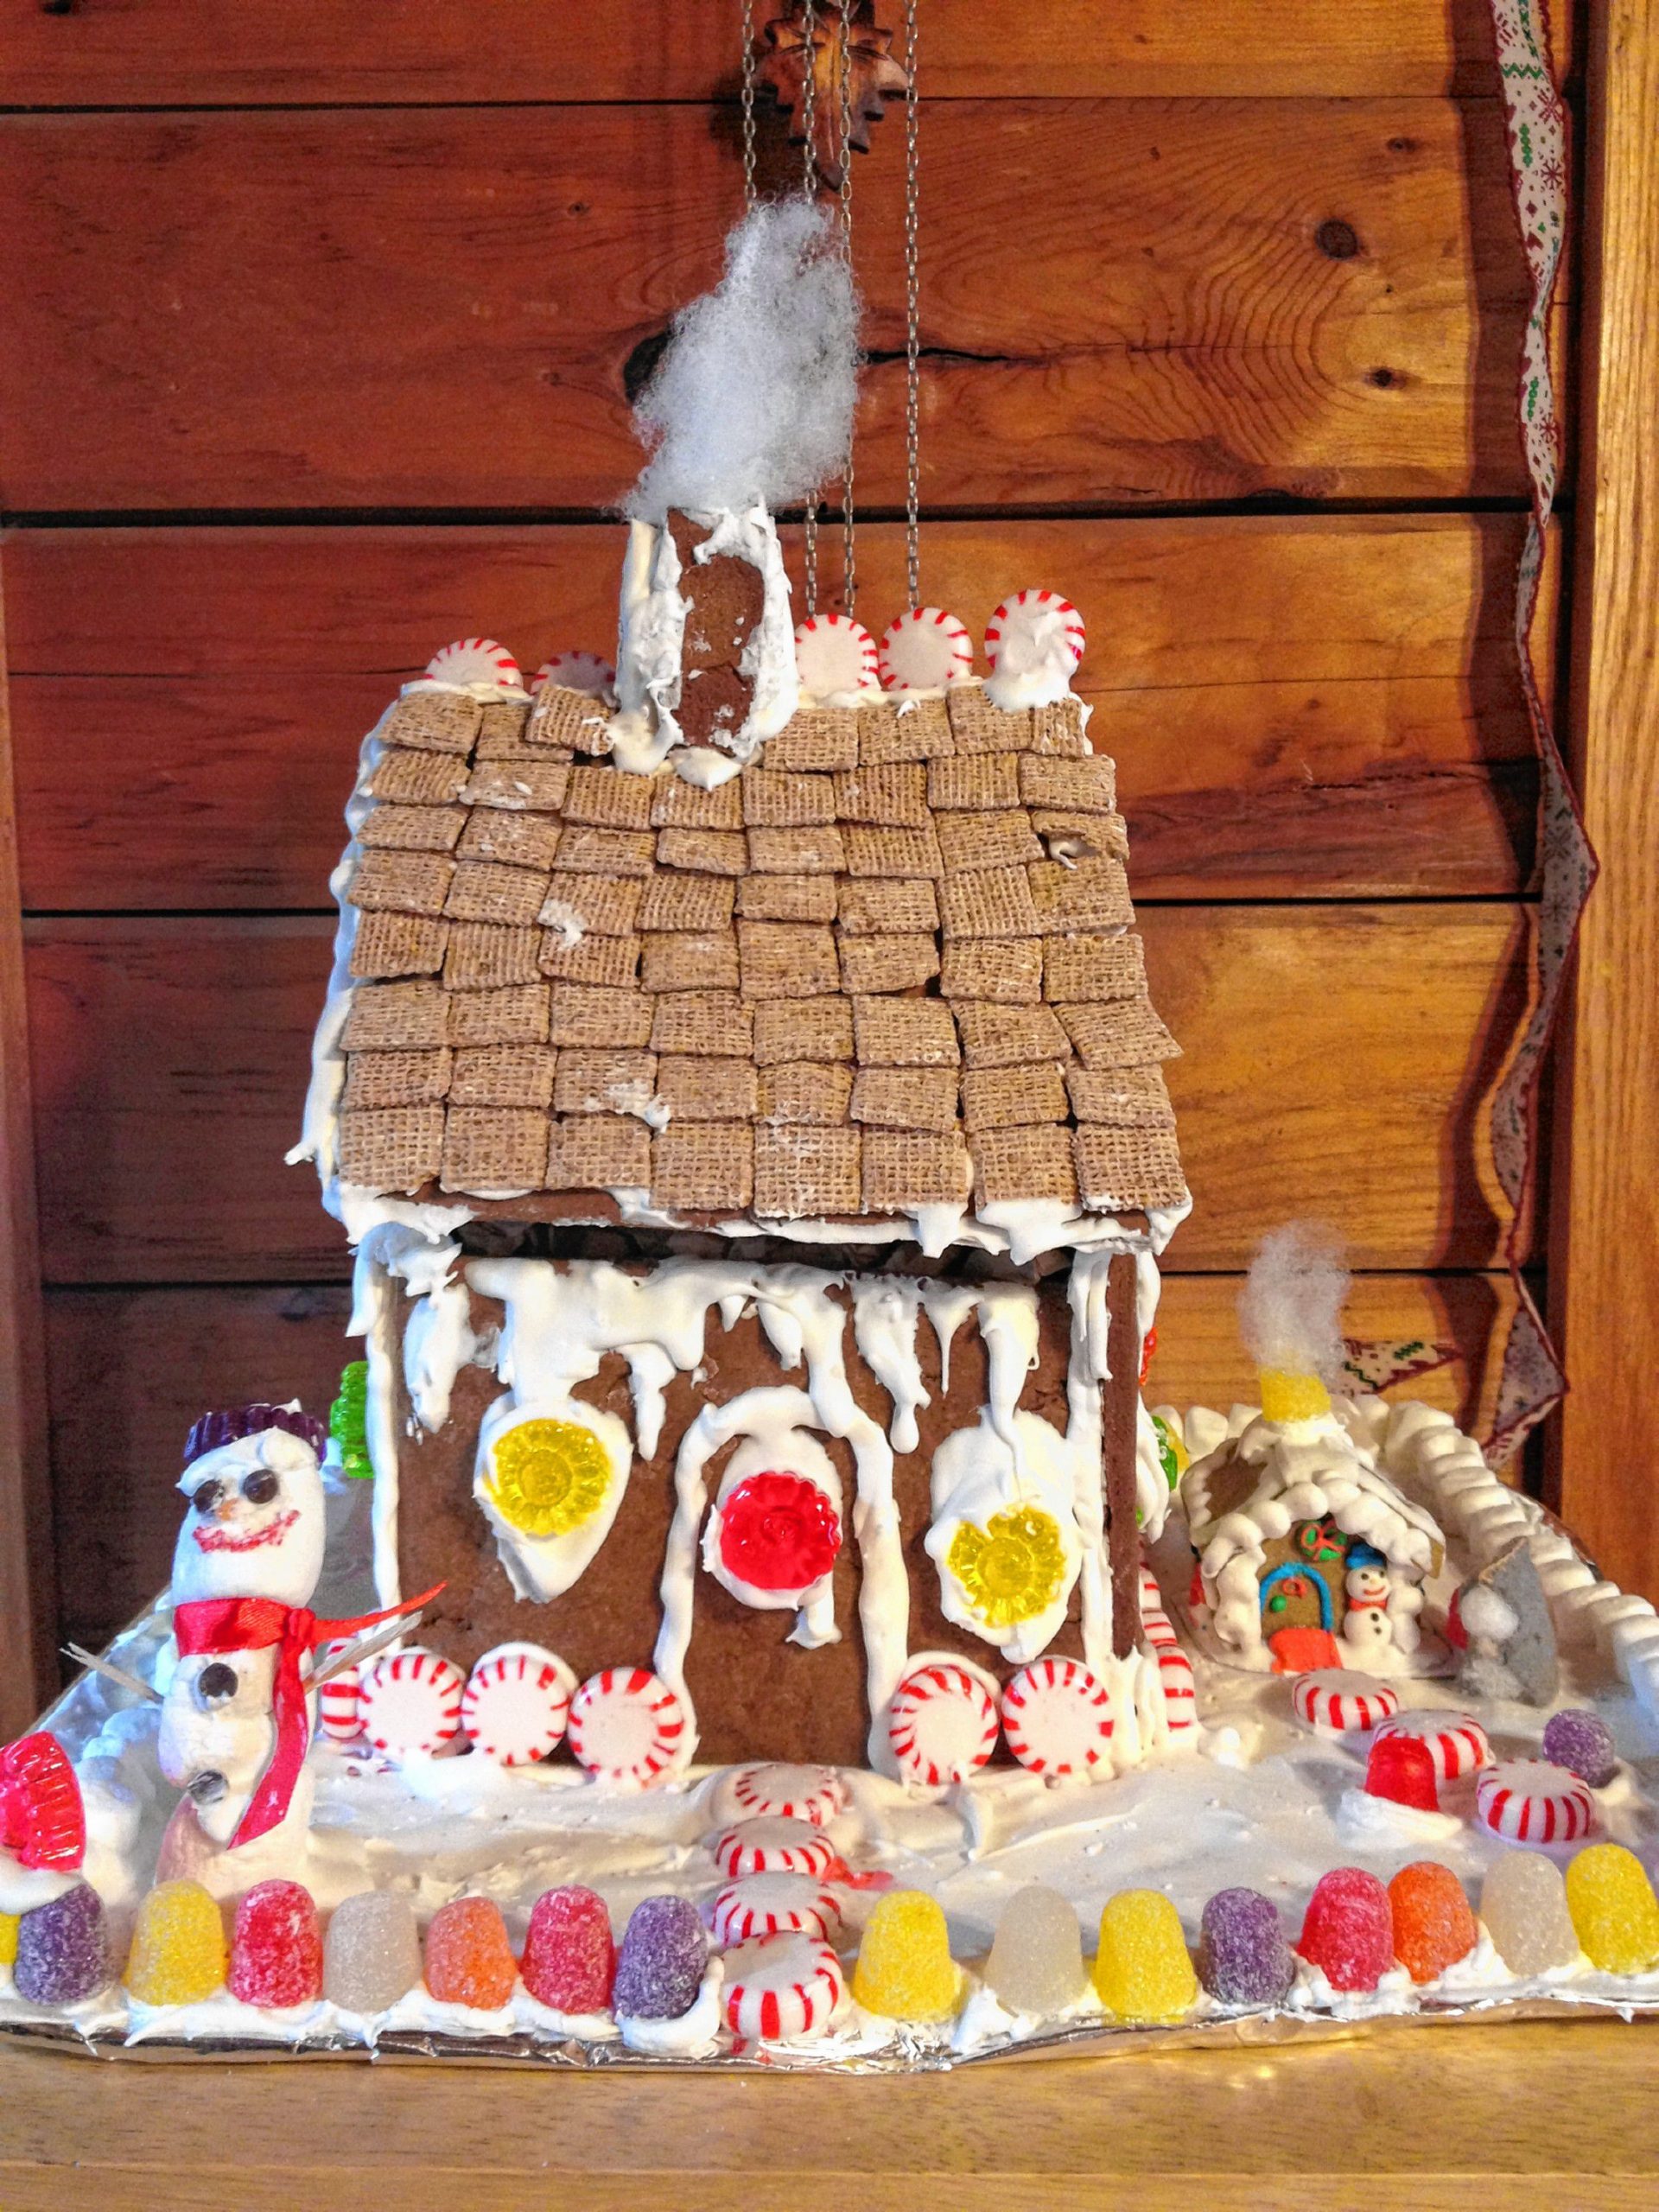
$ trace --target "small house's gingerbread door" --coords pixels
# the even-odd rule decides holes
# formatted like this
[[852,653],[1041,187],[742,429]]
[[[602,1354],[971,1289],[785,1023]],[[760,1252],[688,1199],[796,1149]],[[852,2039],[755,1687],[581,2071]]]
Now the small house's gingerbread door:
[[1300,1562],[1286,1562],[1270,1570],[1261,1581],[1262,1632],[1265,1641],[1286,1628],[1322,1628],[1331,1632],[1334,1625],[1334,1610],[1327,1585],[1321,1577]]

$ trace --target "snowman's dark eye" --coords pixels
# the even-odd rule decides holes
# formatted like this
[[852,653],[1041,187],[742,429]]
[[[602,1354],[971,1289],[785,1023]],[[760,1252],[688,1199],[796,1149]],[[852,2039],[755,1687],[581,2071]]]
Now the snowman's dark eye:
[[204,1669],[197,1678],[195,1688],[198,1701],[204,1706],[211,1706],[224,1702],[235,1695],[238,1687],[238,1678],[234,1669],[221,1661],[215,1661]]
[[213,1511],[218,1505],[223,1494],[223,1484],[215,1478],[201,1483],[192,1494],[192,1503],[194,1510],[204,1516]]
[[280,1483],[276,1474],[268,1470],[257,1470],[245,1478],[241,1486],[244,1497],[251,1503],[263,1504],[270,1502],[279,1495]]

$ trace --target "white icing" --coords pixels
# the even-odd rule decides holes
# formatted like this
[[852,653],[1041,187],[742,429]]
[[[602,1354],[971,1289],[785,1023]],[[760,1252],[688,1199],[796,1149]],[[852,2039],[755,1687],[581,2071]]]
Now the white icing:
[[887,1433],[895,1452],[909,1452],[917,1449],[919,1440],[916,1413],[931,1402],[922,1382],[918,1346],[918,1328],[922,1288],[914,1279],[869,1277],[855,1279],[852,1284],[855,1344],[867,1366],[888,1393],[893,1407]]
[[1347,1847],[1379,1850],[1441,1844],[1459,1835],[1464,1824],[1456,1815],[1403,1804],[1355,1788],[1344,1791],[1339,1801],[1335,1823],[1338,1838]]

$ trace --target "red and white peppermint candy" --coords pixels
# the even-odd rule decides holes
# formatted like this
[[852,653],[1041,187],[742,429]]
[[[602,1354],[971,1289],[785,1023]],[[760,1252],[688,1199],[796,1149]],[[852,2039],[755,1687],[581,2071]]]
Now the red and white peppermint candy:
[[849,1795],[844,1780],[833,1770],[823,1766],[772,1764],[740,1769],[731,1783],[732,1799],[747,1818],[780,1817],[804,1821],[820,1827],[847,1808]]
[[1142,1567],[1140,1576],[1140,1600],[1142,1628],[1147,1643],[1154,1647],[1175,1647],[1178,1641],[1164,1605],[1161,1590],[1149,1569]]
[[593,697],[608,701],[613,696],[616,677],[613,664],[594,654],[583,652],[565,652],[555,655],[538,667],[529,688],[537,692],[550,681],[562,689],[576,691]]
[[728,1884],[716,1893],[711,1910],[711,1928],[715,1941],[724,1948],[764,1936],[794,1933],[827,1939],[839,1926],[842,1916],[840,1904],[831,1891],[810,1875],[784,1872],[750,1875]]
[[475,683],[492,684],[505,689],[522,688],[521,671],[512,654],[495,639],[483,637],[470,637],[445,645],[427,664],[425,676],[437,682],[457,685]]
[[1481,1772],[1477,1785],[1476,1805],[1478,1819],[1491,1833],[1506,1840],[1538,1845],[1554,1845],[1575,1840],[1587,1834],[1594,1824],[1594,1802],[1588,1786],[1577,1776],[1548,1762],[1523,1760],[1497,1764]]
[[805,1935],[788,1934],[748,1942],[726,1955],[724,1992],[727,2023],[737,2036],[750,2040],[811,2039],[823,2032],[844,1995],[844,1977],[835,1952],[824,1942]]
[[1386,1720],[1376,1732],[1378,1737],[1404,1735],[1425,1744],[1433,1759],[1437,1780],[1443,1783],[1465,1777],[1492,1763],[1489,1739],[1480,1722],[1463,1712],[1438,1709],[1403,1711]]
[[1081,1662],[1049,1656],[1020,1669],[1003,1689],[1002,1723],[1008,1746],[1020,1764],[1034,1772],[1052,1777],[1083,1773],[1109,1759],[1109,1745],[1115,1726],[1111,1698],[1106,1688]]
[[1173,1643],[1154,1645],[1164,1702],[1166,1721],[1171,1735],[1183,1734],[1198,1727],[1195,1675],[1187,1655]]
[[463,1676],[454,1664],[436,1653],[419,1647],[379,1655],[365,1662],[360,1670],[359,1692],[362,1732],[373,1748],[394,1758],[415,1753],[435,1753],[460,1733]]
[[878,693],[881,683],[877,648],[871,633],[861,625],[841,612],[807,617],[794,632],[798,681],[805,691],[817,698],[848,693]]
[[602,1670],[582,1684],[570,1701],[568,1726],[569,1745],[576,1759],[597,1780],[646,1785],[674,1768],[686,1731],[685,1708],[672,1688],[648,1669],[620,1668]]
[[896,619],[885,631],[878,654],[881,687],[888,692],[908,693],[933,691],[968,680],[972,674],[973,646],[969,632],[957,617],[938,607],[912,608]]
[[820,1830],[805,1821],[778,1816],[741,1821],[715,1838],[712,1853],[722,1872],[734,1880],[752,1875],[789,1872],[809,1875],[822,1881],[836,1857],[831,1842]]
[[1068,677],[1079,664],[1086,647],[1086,626],[1073,603],[1048,589],[1026,589],[996,607],[985,632],[985,654],[993,670],[1014,674],[1051,672]]
[[912,1669],[901,1681],[891,1702],[888,1722],[888,1744],[904,1780],[929,1788],[959,1783],[988,1763],[995,1748],[999,1725],[996,1703],[982,1681],[965,1667],[933,1662]]
[[1399,1711],[1399,1694],[1386,1683],[1359,1672],[1329,1668],[1297,1675],[1293,1685],[1292,1703],[1296,1717],[1313,1732],[1333,1737],[1372,1730]]
[[[353,1665],[322,1685],[318,1691],[318,1733],[334,1741],[355,1742],[362,1733],[360,1706],[360,1668]],[[329,1640],[318,1653],[316,1663],[319,1672],[349,1647],[355,1639],[350,1637]]]
[[461,1718],[467,1737],[480,1753],[507,1766],[533,1763],[550,1755],[564,1736],[575,1678],[571,1669],[556,1655],[531,1643],[507,1643],[491,1649],[474,1664],[461,1699]]

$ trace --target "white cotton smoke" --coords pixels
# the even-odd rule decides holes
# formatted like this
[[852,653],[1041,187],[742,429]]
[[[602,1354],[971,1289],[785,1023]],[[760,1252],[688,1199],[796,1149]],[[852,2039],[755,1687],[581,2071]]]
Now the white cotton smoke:
[[739,511],[757,503],[772,511],[803,500],[840,467],[847,448],[857,386],[859,302],[833,215],[798,199],[757,207],[727,239],[727,270],[719,285],[679,313],[669,347],[635,408],[635,423],[652,455],[626,505],[631,518],[660,522],[669,509]]
[[1293,1223],[1265,1237],[1258,1248],[1239,1300],[1240,1325],[1244,1343],[1258,1369],[1330,1378],[1339,1370],[1344,1353],[1339,1320],[1350,1280],[1335,1234],[1318,1224]]

